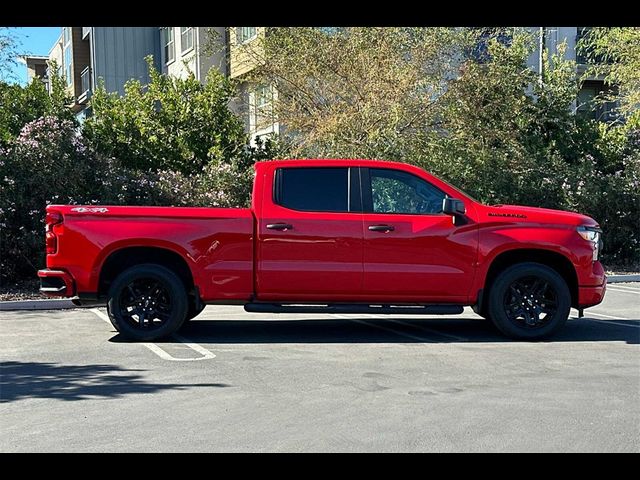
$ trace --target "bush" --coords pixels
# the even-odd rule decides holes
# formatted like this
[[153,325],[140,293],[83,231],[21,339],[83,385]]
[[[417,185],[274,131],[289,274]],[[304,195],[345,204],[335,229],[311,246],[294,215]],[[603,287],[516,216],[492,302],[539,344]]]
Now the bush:
[[84,124],[83,133],[94,150],[103,156],[116,158],[124,167],[139,170],[175,170],[188,175],[198,173],[210,162],[229,162],[243,152],[247,139],[242,122],[228,107],[234,92],[232,85],[216,69],[211,69],[204,85],[191,74],[185,79],[161,75],[149,62],[150,84],[143,86],[139,80],[129,80],[125,86],[125,96],[120,96],[116,93],[107,93],[103,87],[96,88],[91,103],[93,114]]
[[0,149],[0,241],[2,254],[0,258],[1,280],[33,276],[35,271],[44,265],[44,216],[46,204],[54,203],[96,203],[100,197],[99,173],[94,167],[92,158],[82,140],[77,133],[73,122],[48,116],[26,124],[10,147]]

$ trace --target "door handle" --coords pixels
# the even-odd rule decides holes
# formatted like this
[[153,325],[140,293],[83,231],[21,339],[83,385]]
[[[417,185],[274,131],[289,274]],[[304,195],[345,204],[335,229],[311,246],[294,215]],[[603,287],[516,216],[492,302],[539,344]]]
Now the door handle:
[[371,231],[376,231],[385,232],[394,231],[395,227],[391,225],[371,225],[367,228]]
[[273,224],[267,224],[266,227],[267,229],[284,231],[293,229],[293,227],[291,224],[281,223],[275,223]]

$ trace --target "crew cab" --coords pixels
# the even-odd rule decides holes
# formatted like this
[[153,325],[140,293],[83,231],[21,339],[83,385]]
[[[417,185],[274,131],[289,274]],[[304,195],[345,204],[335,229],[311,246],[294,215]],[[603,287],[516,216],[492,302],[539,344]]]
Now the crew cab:
[[485,205],[421,169],[407,164],[372,160],[279,160],[256,163],[251,208],[199,208],[74,205],[49,205],[46,210],[46,269],[40,270],[41,292],[51,296],[74,297],[77,304],[105,304],[114,327],[131,340],[149,341],[168,336],[201,311],[205,304],[239,304],[252,313],[304,312],[406,314],[459,314],[468,305],[510,338],[535,339],[551,336],[565,323],[572,307],[582,310],[602,302],[607,280],[598,256],[602,247],[601,231],[595,219],[577,213],[512,205]]

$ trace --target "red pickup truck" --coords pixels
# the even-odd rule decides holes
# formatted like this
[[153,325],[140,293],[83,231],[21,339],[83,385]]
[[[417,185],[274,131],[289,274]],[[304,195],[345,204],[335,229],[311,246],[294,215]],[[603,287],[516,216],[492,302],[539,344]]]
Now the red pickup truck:
[[114,328],[130,339],[148,341],[168,336],[201,311],[205,304],[243,304],[249,312],[294,312],[436,314],[458,314],[468,305],[510,338],[537,339],[552,335],[566,322],[572,306],[581,310],[602,302],[607,280],[598,256],[602,247],[600,226],[591,218],[575,213],[538,208],[506,205],[483,205],[456,188],[418,168],[407,164],[368,160],[289,160],[257,163],[250,209],[49,205],[46,210],[46,269],[40,270],[41,292],[53,296],[75,297],[76,304],[106,303]]

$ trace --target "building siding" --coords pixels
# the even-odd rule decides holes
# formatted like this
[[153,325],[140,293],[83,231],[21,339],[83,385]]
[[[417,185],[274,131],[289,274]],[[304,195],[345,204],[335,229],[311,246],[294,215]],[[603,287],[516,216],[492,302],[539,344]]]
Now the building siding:
[[107,91],[124,94],[124,85],[130,79],[135,78],[144,83],[150,82],[145,57],[153,54],[155,68],[158,68],[160,55],[160,40],[157,27],[93,27],[92,37],[92,44],[94,60],[93,79],[95,86],[102,78]]

